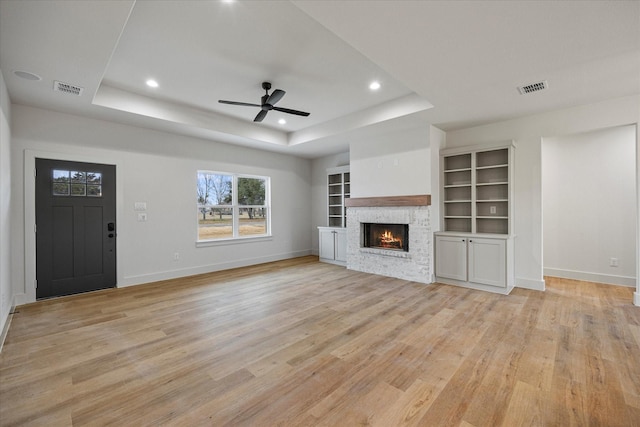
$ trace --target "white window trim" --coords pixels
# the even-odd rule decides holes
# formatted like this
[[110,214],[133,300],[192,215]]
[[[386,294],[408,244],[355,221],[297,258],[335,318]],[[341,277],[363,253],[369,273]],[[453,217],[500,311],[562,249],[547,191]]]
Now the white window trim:
[[[242,243],[247,243],[272,240],[271,227],[271,194],[270,177],[266,176],[224,172],[218,171],[202,170],[198,169],[196,173],[196,192],[198,187],[198,177],[200,174],[223,175],[231,176],[232,180],[232,201],[230,205],[201,205],[196,201],[196,207],[198,207],[232,209],[232,225],[233,237],[216,239],[207,239],[203,240],[199,239],[199,224],[196,220],[196,247],[215,246]],[[260,179],[265,181],[265,205],[239,205],[237,200],[238,192],[238,178],[247,178]],[[239,236],[240,218],[240,210],[246,208],[262,208],[266,209],[266,216],[265,220],[266,232],[265,234],[246,236]]]

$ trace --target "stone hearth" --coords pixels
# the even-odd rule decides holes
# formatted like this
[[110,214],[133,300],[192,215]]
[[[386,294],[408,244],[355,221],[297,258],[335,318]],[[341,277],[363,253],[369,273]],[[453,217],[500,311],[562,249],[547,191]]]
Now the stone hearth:
[[[432,233],[430,219],[430,196],[408,196],[403,198],[384,198],[350,199],[347,203],[347,268],[353,270],[424,283],[432,283],[431,263],[432,255]],[[363,248],[362,223],[409,224],[409,252],[377,248]]]

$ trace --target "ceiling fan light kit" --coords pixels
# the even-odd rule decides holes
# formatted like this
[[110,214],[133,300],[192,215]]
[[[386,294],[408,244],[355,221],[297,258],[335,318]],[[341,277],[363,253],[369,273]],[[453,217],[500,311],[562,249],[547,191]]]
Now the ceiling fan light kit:
[[275,104],[284,96],[286,92],[280,89],[275,89],[270,96],[269,91],[272,86],[270,82],[263,82],[261,87],[265,90],[265,94],[261,98],[261,104],[257,104],[224,100],[217,101],[220,103],[234,105],[258,107],[262,110],[254,117],[254,122],[262,122],[269,111],[273,110],[290,114],[302,116],[306,117],[310,115],[310,113],[281,107],[276,107]]

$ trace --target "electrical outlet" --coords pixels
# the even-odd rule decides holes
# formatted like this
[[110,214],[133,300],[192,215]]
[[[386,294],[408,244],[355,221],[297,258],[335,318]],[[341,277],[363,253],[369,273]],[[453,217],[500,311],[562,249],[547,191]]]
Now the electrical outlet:
[[616,258],[612,257],[611,259],[610,257],[610,267],[617,267],[619,266],[619,262],[618,258]]
[[174,261],[178,261],[180,257],[180,256],[179,252],[175,252],[173,257]]
[[490,206],[490,214],[496,214],[496,206]]

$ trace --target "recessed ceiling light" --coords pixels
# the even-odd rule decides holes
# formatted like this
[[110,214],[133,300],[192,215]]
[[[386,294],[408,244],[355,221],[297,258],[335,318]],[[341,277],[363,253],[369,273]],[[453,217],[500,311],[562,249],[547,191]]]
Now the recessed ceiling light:
[[36,74],[25,71],[17,70],[15,72],[14,70],[14,75],[24,79],[34,81],[38,81],[42,80],[42,78]]
[[287,123],[285,119],[281,118],[278,121],[279,124],[283,125]]
[[146,83],[149,87],[156,88],[159,86],[158,82],[152,79],[150,79],[146,81]]
[[379,82],[377,81],[373,81],[369,86],[370,89],[375,91],[376,90],[380,89],[381,86]]

